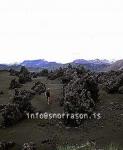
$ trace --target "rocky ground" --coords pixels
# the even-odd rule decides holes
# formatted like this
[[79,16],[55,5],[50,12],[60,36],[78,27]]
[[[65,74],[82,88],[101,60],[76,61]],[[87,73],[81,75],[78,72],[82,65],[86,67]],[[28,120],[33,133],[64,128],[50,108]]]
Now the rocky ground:
[[[100,85],[99,100],[95,112],[101,114],[101,120],[96,119],[92,119],[84,121],[82,125],[78,128],[70,127],[65,127],[60,120],[50,120],[52,121],[38,119],[32,120],[25,119],[10,127],[4,128],[0,128],[0,141],[13,141],[17,144],[11,149],[22,149],[22,145],[25,143],[28,143],[32,141],[36,144],[39,150],[55,150],[56,145],[63,145],[67,144],[70,145],[86,143],[88,141],[92,141],[96,143],[98,147],[102,147],[106,145],[111,143],[115,144],[119,146],[121,150],[123,149],[123,94],[107,94]],[[42,95],[37,94],[32,98],[31,102],[36,111],[45,112],[62,113],[64,108],[59,106],[59,98],[62,97],[62,84],[58,79],[54,80],[50,80],[45,77],[39,77],[34,79],[30,82],[28,82],[19,88],[20,90],[23,89],[29,90],[33,87],[35,83],[39,81],[47,85],[46,87],[51,89],[51,95],[52,105],[48,106],[46,100],[45,94],[40,94]],[[9,87],[11,80],[17,77],[10,76],[8,72],[2,71],[0,74],[0,91],[3,91],[3,94],[0,95],[0,105],[6,105],[11,99],[13,97],[14,91],[13,89],[9,89]],[[0,116],[0,123],[2,120],[2,116]],[[1,108],[3,107],[5,106],[1,106]]]

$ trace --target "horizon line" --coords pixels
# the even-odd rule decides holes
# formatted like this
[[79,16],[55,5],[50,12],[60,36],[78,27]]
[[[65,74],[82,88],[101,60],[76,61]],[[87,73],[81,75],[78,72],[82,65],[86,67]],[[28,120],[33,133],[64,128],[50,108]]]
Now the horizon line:
[[108,61],[109,61],[109,63],[118,61],[119,60],[123,60],[121,59],[105,59],[107,58],[101,59],[97,58],[93,59],[86,59],[82,58],[74,59],[71,61],[66,62],[56,61],[50,61],[43,58],[42,59],[40,58],[38,59],[27,59],[20,61],[16,62],[4,63],[0,63],[2,66],[2,64],[5,65],[17,65],[23,63],[25,61],[33,61],[40,60],[49,62],[53,62],[63,64],[71,63],[77,60],[81,60],[90,61],[96,60],[105,61],[103,60]]

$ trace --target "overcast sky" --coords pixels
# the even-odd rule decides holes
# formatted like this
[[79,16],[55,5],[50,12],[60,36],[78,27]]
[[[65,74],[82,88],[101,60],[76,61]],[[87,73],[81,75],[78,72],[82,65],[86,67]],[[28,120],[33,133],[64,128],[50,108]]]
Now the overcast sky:
[[0,0],[0,63],[11,63],[18,62],[22,61],[26,59],[45,59],[49,61],[68,62],[78,58],[89,59],[93,59],[97,58],[102,59],[119,59],[123,58],[123,0]]

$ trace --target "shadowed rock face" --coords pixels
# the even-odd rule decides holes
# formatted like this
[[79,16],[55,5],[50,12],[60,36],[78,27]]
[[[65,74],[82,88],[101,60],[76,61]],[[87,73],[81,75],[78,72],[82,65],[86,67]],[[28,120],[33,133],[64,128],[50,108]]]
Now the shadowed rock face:
[[112,71],[110,70],[118,71],[123,70],[123,59],[116,61],[110,65],[106,68],[104,69],[107,71]]

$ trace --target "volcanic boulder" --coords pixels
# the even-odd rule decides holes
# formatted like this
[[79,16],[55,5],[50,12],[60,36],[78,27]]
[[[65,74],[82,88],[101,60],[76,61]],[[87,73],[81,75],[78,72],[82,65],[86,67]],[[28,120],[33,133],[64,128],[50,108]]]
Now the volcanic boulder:
[[19,72],[13,69],[10,69],[9,71],[11,76],[18,76]]
[[28,143],[24,143],[22,150],[37,150],[36,144],[32,142]]
[[3,121],[2,125],[6,127],[8,127],[12,125],[13,125],[19,121],[23,119],[24,115],[20,110],[18,106],[19,105],[13,104],[10,104],[6,105],[6,106],[3,111],[2,113]]
[[20,86],[19,82],[15,79],[11,80],[11,82],[9,88],[9,89],[13,89],[21,87]]
[[123,86],[120,86],[118,90],[118,93],[123,94]]
[[12,103],[10,104],[5,105],[2,110],[3,123],[1,124],[5,127],[8,127],[15,124],[19,121],[25,118],[26,117],[26,113],[29,112],[33,112],[34,109],[33,108],[31,102],[31,100],[34,94],[33,93],[33,92],[28,91],[24,90],[20,91],[17,89],[15,89],[15,93],[12,100]]
[[[88,75],[82,78],[77,78],[69,82],[67,86],[65,87],[64,102],[64,110],[65,114],[87,113],[88,115],[92,114],[95,108],[96,104],[96,103],[98,100],[98,94],[99,88],[98,90],[98,85],[94,77]],[[75,125],[80,124],[81,124],[82,120],[70,119],[71,118],[66,119],[65,117],[65,124]]]
[[121,86],[123,86],[123,73],[119,74],[121,75],[110,76],[110,77],[105,84],[105,89],[107,93],[112,93],[110,94],[121,92],[119,91],[118,91]]
[[39,75],[39,73],[33,72],[30,73],[30,74],[32,78],[37,78]]
[[35,90],[35,93],[39,94],[39,95],[45,92],[46,91],[46,87],[45,84],[39,81],[35,83],[35,85],[31,88],[34,92]]
[[19,83],[24,84],[27,82],[31,81],[31,75],[29,71],[28,71],[26,67],[23,66],[23,68],[22,66],[18,76],[19,78]]
[[31,100],[33,97],[34,93],[30,91],[25,90],[19,91],[16,89],[15,92],[15,96],[14,94],[13,101],[12,102],[17,105],[18,105],[20,111],[22,112],[26,111],[30,112],[34,109],[33,108],[31,104]]

